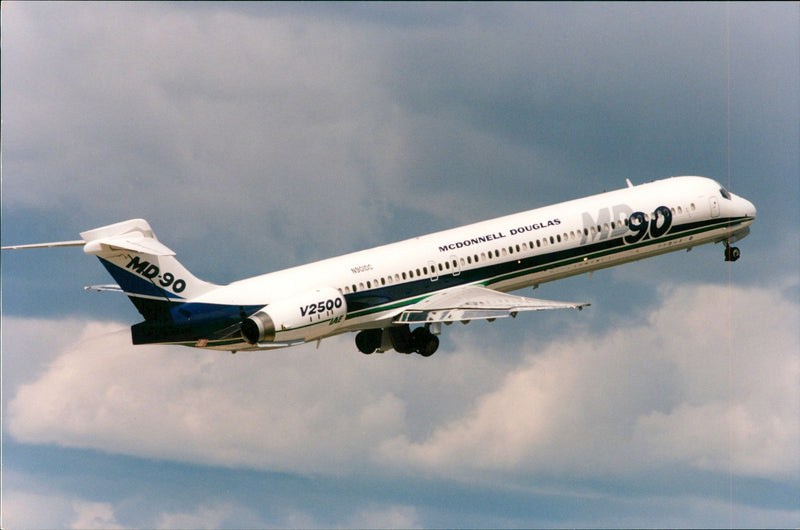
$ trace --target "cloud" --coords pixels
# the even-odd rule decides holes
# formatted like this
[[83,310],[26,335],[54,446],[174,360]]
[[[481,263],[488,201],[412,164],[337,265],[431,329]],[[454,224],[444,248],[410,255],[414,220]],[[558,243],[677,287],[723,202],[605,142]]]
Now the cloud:
[[62,528],[70,526],[75,514],[71,500],[59,495],[46,494],[23,491],[19,491],[8,487],[8,478],[4,476],[4,488],[2,502],[4,526],[8,528]]
[[[316,233],[325,230],[347,249],[366,237],[374,237],[369,219],[384,218],[387,199],[402,191],[398,177],[401,170],[407,124],[377,84],[376,60],[363,42],[365,31],[307,17],[293,22],[285,15],[255,16],[232,9],[190,10],[175,7],[150,5],[140,8],[109,6],[93,10],[77,6],[11,7],[6,71],[19,81],[18,90],[4,91],[5,122],[13,133],[5,143],[6,150],[20,156],[6,156],[4,203],[9,206],[49,207],[93,198],[92,216],[115,219],[124,212],[167,216],[181,224],[182,213],[204,211],[223,230],[245,241],[252,239],[242,229],[257,225],[266,246],[286,238],[316,240],[319,246],[332,238]],[[203,235],[204,225],[178,225],[180,234]],[[333,210],[348,230],[344,234],[326,221]],[[54,195],[51,178],[72,182]],[[56,12],[70,20],[66,32]],[[30,71],[31,61],[40,67]]]
[[180,529],[203,528],[213,529],[218,528],[264,528],[264,523],[256,515],[244,507],[228,502],[224,503],[220,502],[209,505],[201,505],[191,512],[171,512],[159,514],[154,527],[159,528],[171,528]]
[[546,344],[529,342],[521,346],[523,358],[497,361],[457,336],[460,330],[448,328],[445,338],[460,343],[456,353],[441,352],[428,363],[415,356],[390,355],[365,357],[355,352],[349,336],[325,340],[318,351],[311,345],[290,350],[236,355],[170,347],[133,347],[117,323],[89,323],[41,374],[21,386],[8,404],[7,432],[18,441],[97,449],[113,453],[215,465],[301,473],[348,474],[365,469],[412,469],[453,478],[536,473],[576,476],[624,476],[673,466],[782,480],[797,475],[800,463],[792,447],[800,432],[797,419],[798,341],[793,325],[800,317],[796,304],[767,289],[696,285],[664,291],[662,305],[651,313],[646,322],[612,328],[606,334],[567,334]]
[[[454,403],[454,393],[472,384],[487,361],[470,364],[471,356],[442,360],[454,369],[454,376],[425,375],[426,365],[406,357],[384,356],[364,357],[355,350],[351,336],[326,340],[319,351],[311,345],[281,352],[230,355],[226,353],[162,347],[132,347],[127,333],[118,324],[90,322],[75,331],[76,336],[32,382],[20,385],[15,397],[8,403],[7,432],[22,442],[93,448],[115,453],[226,466],[314,473],[334,473],[359,467],[383,438],[408,431],[406,393],[439,381],[453,380],[452,389],[434,393],[446,403]],[[11,335],[28,327],[24,319],[7,319],[4,332]],[[432,417],[430,412],[425,420],[415,421],[411,431],[423,430]],[[426,387],[417,394],[428,395],[432,391]],[[430,409],[447,414],[435,404]],[[28,350],[42,347],[28,343]]]
[[412,506],[393,505],[395,506],[376,508],[366,508],[353,515],[347,525],[349,528],[373,528],[377,529],[386,528],[420,528],[424,526],[419,523],[417,510]]
[[717,286],[689,286],[666,292],[663,305],[651,314],[646,324],[616,328],[601,336],[570,337],[554,341],[540,353],[527,355],[521,365],[510,371],[497,389],[484,395],[460,417],[438,428],[426,439],[412,440],[404,436],[385,442],[382,451],[388,460],[447,475],[474,476],[486,472],[518,474],[539,473],[602,477],[659,470],[675,465],[691,469],[733,473],[743,476],[784,479],[798,476],[800,462],[793,445],[800,435],[797,412],[800,365],[796,356],[799,346],[795,326],[800,316],[797,304],[783,300],[778,293],[760,289]]
[[116,519],[115,506],[106,502],[89,501],[73,493],[53,491],[52,484],[39,483],[41,479],[22,475],[16,472],[4,469],[3,506],[3,524],[9,528],[65,528],[88,529],[114,529],[123,528]]
[[[394,10],[243,8],[225,5],[190,8],[168,4],[83,6],[85,5],[9,5],[3,79],[4,143],[4,207],[12,213],[30,208],[77,222],[75,211],[102,223],[140,215],[173,226],[178,236],[197,242],[214,233],[222,249],[244,253],[285,246],[271,258],[285,264],[387,241],[400,226],[406,236],[418,235],[425,221],[444,220],[438,227],[489,217],[500,208],[507,212],[581,195],[574,174],[592,191],[628,176],[638,181],[685,171],[718,173],[725,147],[719,132],[725,124],[724,9],[712,6],[687,8],[586,6],[581,11],[559,6],[480,6],[411,10],[419,25],[397,24]],[[745,41],[764,42],[765,21]],[[780,78],[770,85],[790,92]],[[767,47],[764,57],[784,56]],[[307,241],[295,248],[286,241]]]
[[117,529],[124,528],[117,523],[113,506],[108,503],[91,502],[81,501],[76,501],[72,503],[76,514],[76,519],[70,528],[79,529]]

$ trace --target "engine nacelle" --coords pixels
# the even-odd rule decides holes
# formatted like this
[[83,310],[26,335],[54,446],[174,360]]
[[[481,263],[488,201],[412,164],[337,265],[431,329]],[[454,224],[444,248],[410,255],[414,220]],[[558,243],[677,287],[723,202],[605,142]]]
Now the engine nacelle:
[[242,336],[250,345],[266,342],[287,342],[300,340],[309,341],[327,335],[344,322],[347,311],[345,298],[338,290],[331,288],[322,288],[299,296],[275,302],[264,307],[243,321],[241,327]]

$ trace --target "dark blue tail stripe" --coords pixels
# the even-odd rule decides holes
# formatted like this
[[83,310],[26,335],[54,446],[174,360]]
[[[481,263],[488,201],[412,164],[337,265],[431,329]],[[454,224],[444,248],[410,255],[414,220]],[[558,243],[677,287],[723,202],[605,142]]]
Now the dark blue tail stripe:
[[182,298],[174,293],[158,287],[153,281],[139,276],[129,271],[100,258],[101,262],[125,293],[132,295],[137,295],[167,299],[180,301]]

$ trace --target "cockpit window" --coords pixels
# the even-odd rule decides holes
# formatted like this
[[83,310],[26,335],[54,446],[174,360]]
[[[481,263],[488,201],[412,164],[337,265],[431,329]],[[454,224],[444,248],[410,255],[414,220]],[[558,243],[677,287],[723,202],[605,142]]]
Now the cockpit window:
[[728,192],[728,190],[723,187],[720,187],[719,191],[723,198],[730,200],[732,199],[730,192]]

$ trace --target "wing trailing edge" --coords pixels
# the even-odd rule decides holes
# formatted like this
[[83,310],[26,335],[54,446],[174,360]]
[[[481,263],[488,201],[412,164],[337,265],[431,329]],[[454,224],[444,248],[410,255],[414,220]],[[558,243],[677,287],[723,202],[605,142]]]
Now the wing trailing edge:
[[507,294],[485,287],[475,285],[463,287],[453,288],[433,295],[405,309],[394,318],[393,323],[400,324],[421,324],[442,322],[447,323],[480,319],[492,320],[497,318],[514,317],[520,311],[536,311],[556,309],[580,309],[591,304],[544,300]]

